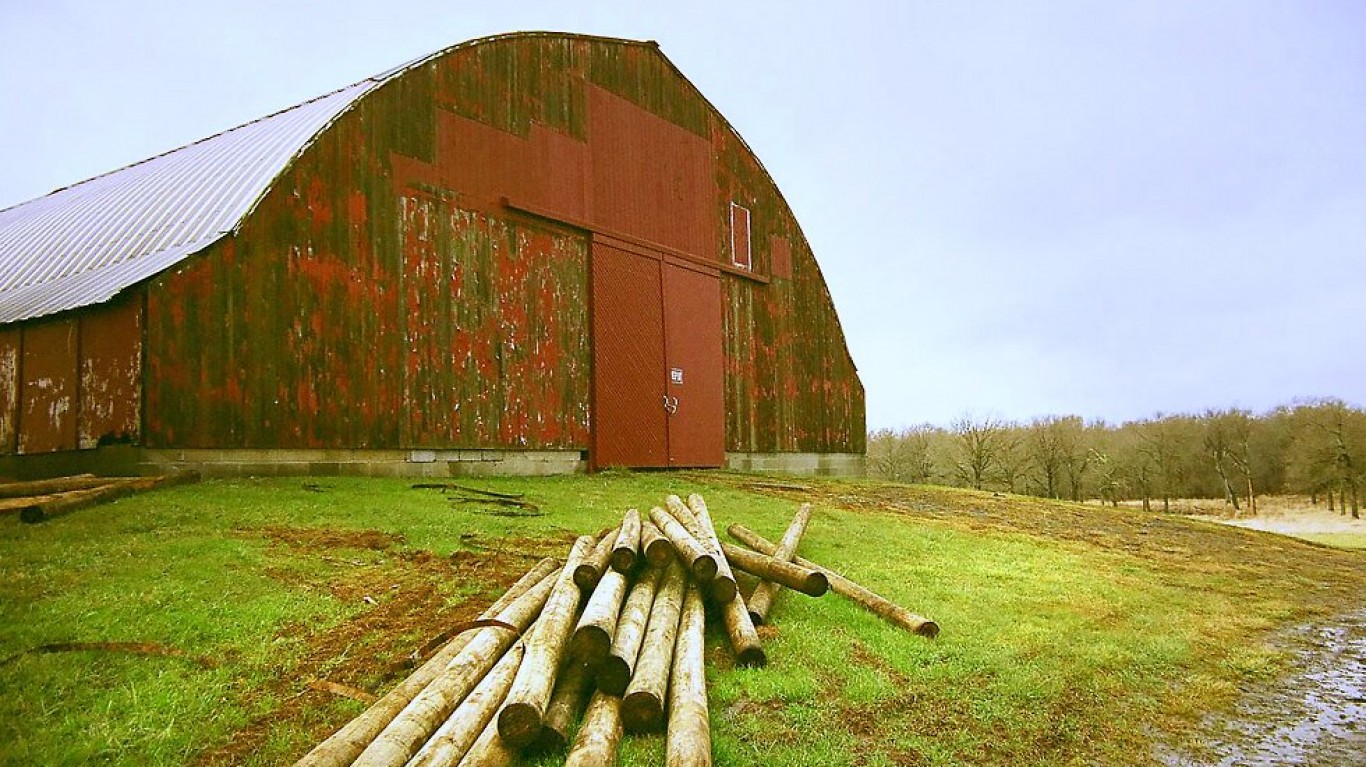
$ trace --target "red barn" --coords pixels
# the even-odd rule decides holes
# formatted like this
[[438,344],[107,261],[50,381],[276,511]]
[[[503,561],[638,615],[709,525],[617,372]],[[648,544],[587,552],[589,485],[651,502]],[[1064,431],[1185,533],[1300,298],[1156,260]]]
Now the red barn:
[[211,473],[543,473],[610,467],[738,467],[838,473],[860,472],[865,444],[864,393],[818,264],[781,193],[736,131],[652,43],[563,34],[521,33],[471,41],[182,148],[0,212],[0,472],[13,475],[192,467]]

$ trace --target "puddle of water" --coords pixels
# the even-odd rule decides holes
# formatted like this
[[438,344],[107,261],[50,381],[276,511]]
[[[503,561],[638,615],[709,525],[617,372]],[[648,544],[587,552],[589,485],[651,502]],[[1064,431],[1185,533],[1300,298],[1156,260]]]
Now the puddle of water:
[[1274,683],[1246,692],[1232,716],[1205,721],[1200,747],[1189,752],[1162,746],[1156,750],[1158,761],[1167,767],[1265,767],[1296,764],[1308,767],[1366,767],[1366,609],[1323,624],[1300,626],[1277,638],[1274,643],[1296,655],[1292,673]]

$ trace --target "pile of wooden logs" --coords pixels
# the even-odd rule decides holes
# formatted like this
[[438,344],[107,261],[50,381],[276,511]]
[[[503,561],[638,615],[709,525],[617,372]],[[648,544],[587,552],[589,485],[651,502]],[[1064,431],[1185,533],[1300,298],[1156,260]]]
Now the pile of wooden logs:
[[[686,502],[674,495],[644,515],[633,509],[626,511],[620,526],[599,536],[579,536],[561,568],[554,560],[543,560],[405,680],[297,762],[295,767],[426,767],[512,764],[521,752],[567,750],[567,766],[612,765],[623,733],[665,730],[667,766],[711,765],[711,743],[704,666],[704,629],[708,608],[720,616],[738,664],[761,667],[768,661],[754,625],[764,621],[781,586],[817,597],[831,588],[916,633],[933,638],[938,626],[795,554],[811,513],[803,504],[777,546],[738,525],[728,532],[751,549],[720,542],[704,498],[694,494]],[[735,568],[759,577],[759,585],[747,600],[737,592]],[[574,722],[581,718],[576,736],[569,741]]]
[[41,480],[0,483],[0,513],[18,513],[22,522],[33,523],[45,521],[60,515],[166,485],[198,481],[199,475],[193,471],[167,476],[143,477],[98,477],[91,474],[85,474]]

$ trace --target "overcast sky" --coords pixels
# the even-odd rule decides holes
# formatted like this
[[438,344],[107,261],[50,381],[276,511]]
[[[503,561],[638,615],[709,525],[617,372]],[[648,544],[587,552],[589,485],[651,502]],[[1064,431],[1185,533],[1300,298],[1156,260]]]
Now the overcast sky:
[[1299,397],[1332,396],[1366,404],[1366,3],[1355,0],[1097,0],[1093,2],[628,2],[389,0],[382,2],[0,0],[0,209],[177,147],[473,37],[519,30],[548,29],[654,40],[753,146],[796,213],[824,271],[867,392],[869,428],[948,422],[962,414],[1020,419],[1069,413],[1115,421],[1234,405],[1260,411]]

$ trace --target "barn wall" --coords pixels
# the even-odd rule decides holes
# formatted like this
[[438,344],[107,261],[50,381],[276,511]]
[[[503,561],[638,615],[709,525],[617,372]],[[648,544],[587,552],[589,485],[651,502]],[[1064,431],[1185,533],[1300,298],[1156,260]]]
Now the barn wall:
[[[148,289],[145,442],[152,448],[455,448],[588,449],[590,428],[589,229],[600,227],[721,264],[730,264],[730,204],[735,200],[751,210],[754,276],[723,275],[727,450],[737,452],[863,452],[863,393],[815,260],[777,189],[728,126],[653,47],[559,36],[527,36],[460,48],[387,83],[338,120],[277,182],[237,234],[153,281]],[[527,215],[504,207],[506,199],[548,215]]]
[[32,455],[93,448],[101,445],[137,442],[140,431],[141,409],[142,302],[136,291],[111,302],[43,320],[0,329],[0,455]]
[[21,380],[22,330],[17,327],[0,328],[0,455],[11,454],[17,450]]

